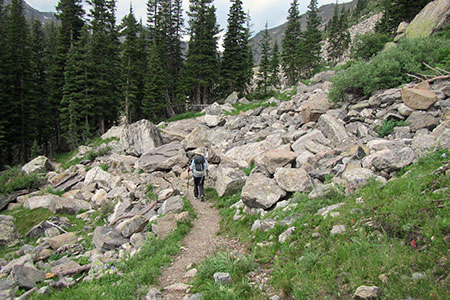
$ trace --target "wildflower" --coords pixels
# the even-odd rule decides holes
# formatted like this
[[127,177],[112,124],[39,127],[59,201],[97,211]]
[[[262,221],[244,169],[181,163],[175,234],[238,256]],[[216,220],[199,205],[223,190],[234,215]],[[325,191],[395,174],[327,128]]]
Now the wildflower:
[[417,244],[415,240],[412,240],[410,244],[411,244],[412,247],[416,248],[417,246]]

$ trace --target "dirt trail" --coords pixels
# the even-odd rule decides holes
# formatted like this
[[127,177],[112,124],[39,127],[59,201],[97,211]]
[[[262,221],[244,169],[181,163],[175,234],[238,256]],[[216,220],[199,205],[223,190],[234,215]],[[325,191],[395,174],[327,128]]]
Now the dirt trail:
[[160,284],[159,286],[164,296],[164,300],[174,300],[182,299],[188,293],[184,290],[180,291],[169,287],[175,284],[188,284],[191,278],[186,278],[187,267],[201,262],[209,256],[220,249],[232,251],[242,251],[242,247],[239,243],[217,235],[220,227],[220,216],[218,211],[214,207],[212,203],[207,201],[203,202],[193,197],[192,190],[192,186],[186,195],[192,204],[197,215],[192,228],[188,235],[184,238],[182,251],[175,259],[171,266],[165,269],[159,279]]

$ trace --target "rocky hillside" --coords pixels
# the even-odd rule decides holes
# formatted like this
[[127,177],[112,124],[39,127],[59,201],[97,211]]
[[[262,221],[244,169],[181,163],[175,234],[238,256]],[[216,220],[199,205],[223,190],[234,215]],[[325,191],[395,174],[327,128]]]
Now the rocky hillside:
[[[71,276],[82,271],[88,274],[79,280],[89,280],[119,271],[98,267],[138,253],[143,241],[150,235],[165,237],[173,230],[178,219],[182,218],[183,198],[189,177],[186,168],[193,153],[204,153],[210,165],[210,172],[205,185],[215,188],[220,197],[242,189],[241,200],[236,213],[237,220],[247,213],[258,213],[262,215],[267,211],[290,202],[293,193],[307,193],[310,200],[323,196],[341,185],[349,191],[357,189],[373,178],[381,182],[387,182],[396,171],[415,162],[422,155],[434,147],[450,148],[450,81],[443,80],[384,91],[357,103],[345,103],[339,108],[333,108],[328,101],[330,72],[316,77],[317,83],[311,86],[298,85],[296,94],[289,101],[269,100],[277,106],[262,107],[233,115],[232,101],[245,101],[229,99],[225,105],[213,104],[205,110],[205,115],[195,119],[183,120],[156,126],[145,120],[129,125],[111,128],[102,138],[109,142],[96,148],[80,147],[69,168],[64,170],[50,165],[46,157],[39,157],[22,168],[26,172],[46,172],[47,184],[40,192],[23,192],[18,195],[2,198],[2,206],[9,211],[21,206],[26,210],[45,208],[54,213],[72,214],[85,225],[77,232],[68,232],[71,225],[68,218],[50,218],[35,226],[25,234],[32,243],[27,245],[19,238],[12,216],[0,215],[1,245],[22,244],[21,248],[0,262],[0,295],[7,299],[13,296],[18,288],[31,289],[42,282],[55,287],[71,286],[76,283]],[[395,127],[391,133],[382,138],[377,132],[386,121],[404,121],[406,126]],[[105,220],[99,225],[99,211],[104,212]],[[80,256],[89,263],[80,266]],[[53,262],[48,258],[65,256]],[[56,275],[60,280],[45,280]],[[49,287],[43,287],[39,292],[45,293]],[[60,191],[59,196],[48,191]],[[242,169],[252,170],[247,175]]]
[[[27,19],[36,19],[42,22],[42,23],[46,23],[57,22],[56,15],[52,12],[41,12],[37,10],[32,7],[25,1],[24,2],[24,7],[25,15]],[[4,6],[9,5],[11,4],[11,0],[4,0]]]
[[[261,31],[251,38],[249,42],[253,50],[253,54],[255,63],[259,64],[261,57],[261,52],[262,50],[261,45],[263,37],[264,31]],[[283,24],[274,28],[269,29],[269,33],[271,38],[271,47],[277,40],[280,47],[280,52],[282,49],[282,40],[287,26],[287,22]],[[318,13],[322,20],[321,30],[330,21],[334,13],[335,5],[337,4],[328,4],[320,7]],[[354,0],[350,2],[344,3],[344,5],[347,10],[355,8],[358,0]],[[302,30],[306,29],[306,14],[302,14],[301,17]]]

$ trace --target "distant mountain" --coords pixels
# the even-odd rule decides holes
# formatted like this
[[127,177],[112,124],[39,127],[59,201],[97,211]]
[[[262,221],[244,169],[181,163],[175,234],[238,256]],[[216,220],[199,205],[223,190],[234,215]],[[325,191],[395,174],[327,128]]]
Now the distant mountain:
[[[56,23],[57,19],[54,12],[41,12],[37,10],[32,7],[25,1],[24,0],[24,5],[25,17],[30,20],[35,19],[36,19],[44,23],[51,23],[52,21]],[[12,0],[4,0],[4,5],[10,5]]]
[[[252,38],[251,38],[249,42],[252,48],[255,63],[259,64],[261,57],[261,53],[262,49],[261,45],[263,37],[264,31],[261,31]],[[281,51],[282,49],[282,40],[287,27],[287,22],[279,26],[268,30],[271,38],[271,47],[277,40]],[[335,5],[337,4],[328,4],[320,7],[318,14],[322,18],[322,22],[321,29],[330,21],[334,13]],[[344,4],[346,9],[355,9],[358,0],[354,0]],[[305,30],[306,26],[306,14],[301,15],[302,30]],[[339,4],[340,6],[343,4]]]

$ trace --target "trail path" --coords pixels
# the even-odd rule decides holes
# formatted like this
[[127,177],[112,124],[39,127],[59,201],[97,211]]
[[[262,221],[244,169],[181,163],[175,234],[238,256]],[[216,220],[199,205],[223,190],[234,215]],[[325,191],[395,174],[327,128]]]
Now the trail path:
[[211,202],[207,201],[203,202],[193,197],[192,191],[188,191],[186,195],[196,211],[197,217],[194,221],[193,227],[183,241],[183,247],[181,253],[175,259],[171,266],[165,269],[159,279],[160,285],[159,287],[164,295],[164,300],[176,300],[181,299],[189,293],[179,284],[188,284],[191,279],[186,277],[187,267],[201,262],[208,257],[219,250],[225,250],[242,253],[244,250],[242,245],[235,241],[217,235],[220,227],[220,215]]

